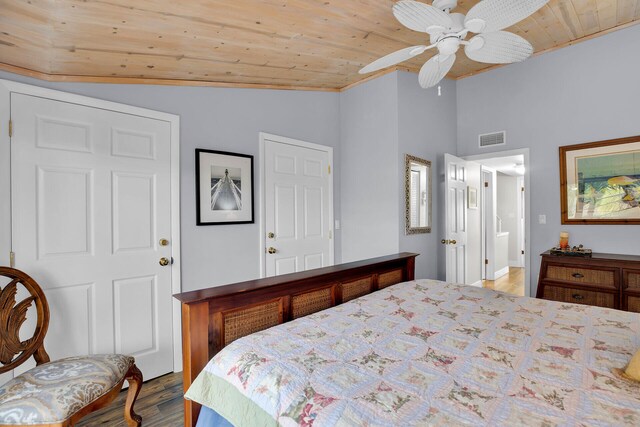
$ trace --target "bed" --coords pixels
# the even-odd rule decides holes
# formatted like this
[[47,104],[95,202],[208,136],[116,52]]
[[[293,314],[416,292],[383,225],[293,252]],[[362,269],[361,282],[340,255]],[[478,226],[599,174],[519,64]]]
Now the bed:
[[[614,376],[611,369],[623,367],[640,345],[640,315],[614,310],[517,297],[485,289],[428,280],[411,280],[412,264],[400,257],[392,267],[369,264],[369,278],[397,269],[404,273],[393,286],[381,287],[372,282],[368,293],[348,301],[333,300],[334,306],[234,340],[214,353],[213,357],[190,383],[186,402],[204,404],[203,418],[217,416],[217,422],[229,421],[236,425],[319,425],[640,425],[640,386]],[[353,272],[345,273],[347,284],[354,280]],[[340,282],[329,280],[339,290]],[[197,421],[185,418],[185,425]]]

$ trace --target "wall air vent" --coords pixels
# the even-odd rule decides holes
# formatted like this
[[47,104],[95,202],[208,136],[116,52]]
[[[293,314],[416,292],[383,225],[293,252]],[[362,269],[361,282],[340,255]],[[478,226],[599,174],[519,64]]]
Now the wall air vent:
[[498,145],[505,145],[506,141],[506,131],[497,132],[484,134],[479,135],[479,147],[486,147]]

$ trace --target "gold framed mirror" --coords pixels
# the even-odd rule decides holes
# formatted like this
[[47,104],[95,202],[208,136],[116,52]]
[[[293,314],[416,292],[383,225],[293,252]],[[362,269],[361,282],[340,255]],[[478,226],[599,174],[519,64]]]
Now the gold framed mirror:
[[405,154],[405,234],[431,233],[432,208],[431,206],[432,194],[431,162],[408,154]]

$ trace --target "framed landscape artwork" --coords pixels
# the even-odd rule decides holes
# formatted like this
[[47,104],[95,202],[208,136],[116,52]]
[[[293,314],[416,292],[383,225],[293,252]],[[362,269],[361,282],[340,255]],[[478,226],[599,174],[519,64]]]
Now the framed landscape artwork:
[[640,136],[560,147],[561,208],[562,224],[640,224]]
[[196,185],[197,225],[245,224],[254,222],[253,196],[253,156],[249,155],[202,149],[196,149]]

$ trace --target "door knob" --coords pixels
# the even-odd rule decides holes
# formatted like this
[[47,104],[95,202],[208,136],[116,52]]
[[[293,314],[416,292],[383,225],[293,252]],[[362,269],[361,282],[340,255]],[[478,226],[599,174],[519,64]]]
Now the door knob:
[[169,242],[167,239],[163,238],[159,240],[159,245],[162,246],[166,246],[170,243]]
[[451,240],[450,243],[451,244],[455,245],[457,242],[456,240]]
[[162,266],[167,266],[170,262],[168,258],[164,257],[162,257],[161,259],[160,257],[159,264]]
[[443,239],[441,241],[442,244],[448,244],[449,242],[449,240]]
[[273,247],[269,247],[267,250],[268,253],[270,254],[274,254],[278,251]]
[[268,238],[273,239],[275,236],[276,235],[272,232],[269,232],[267,235]]

